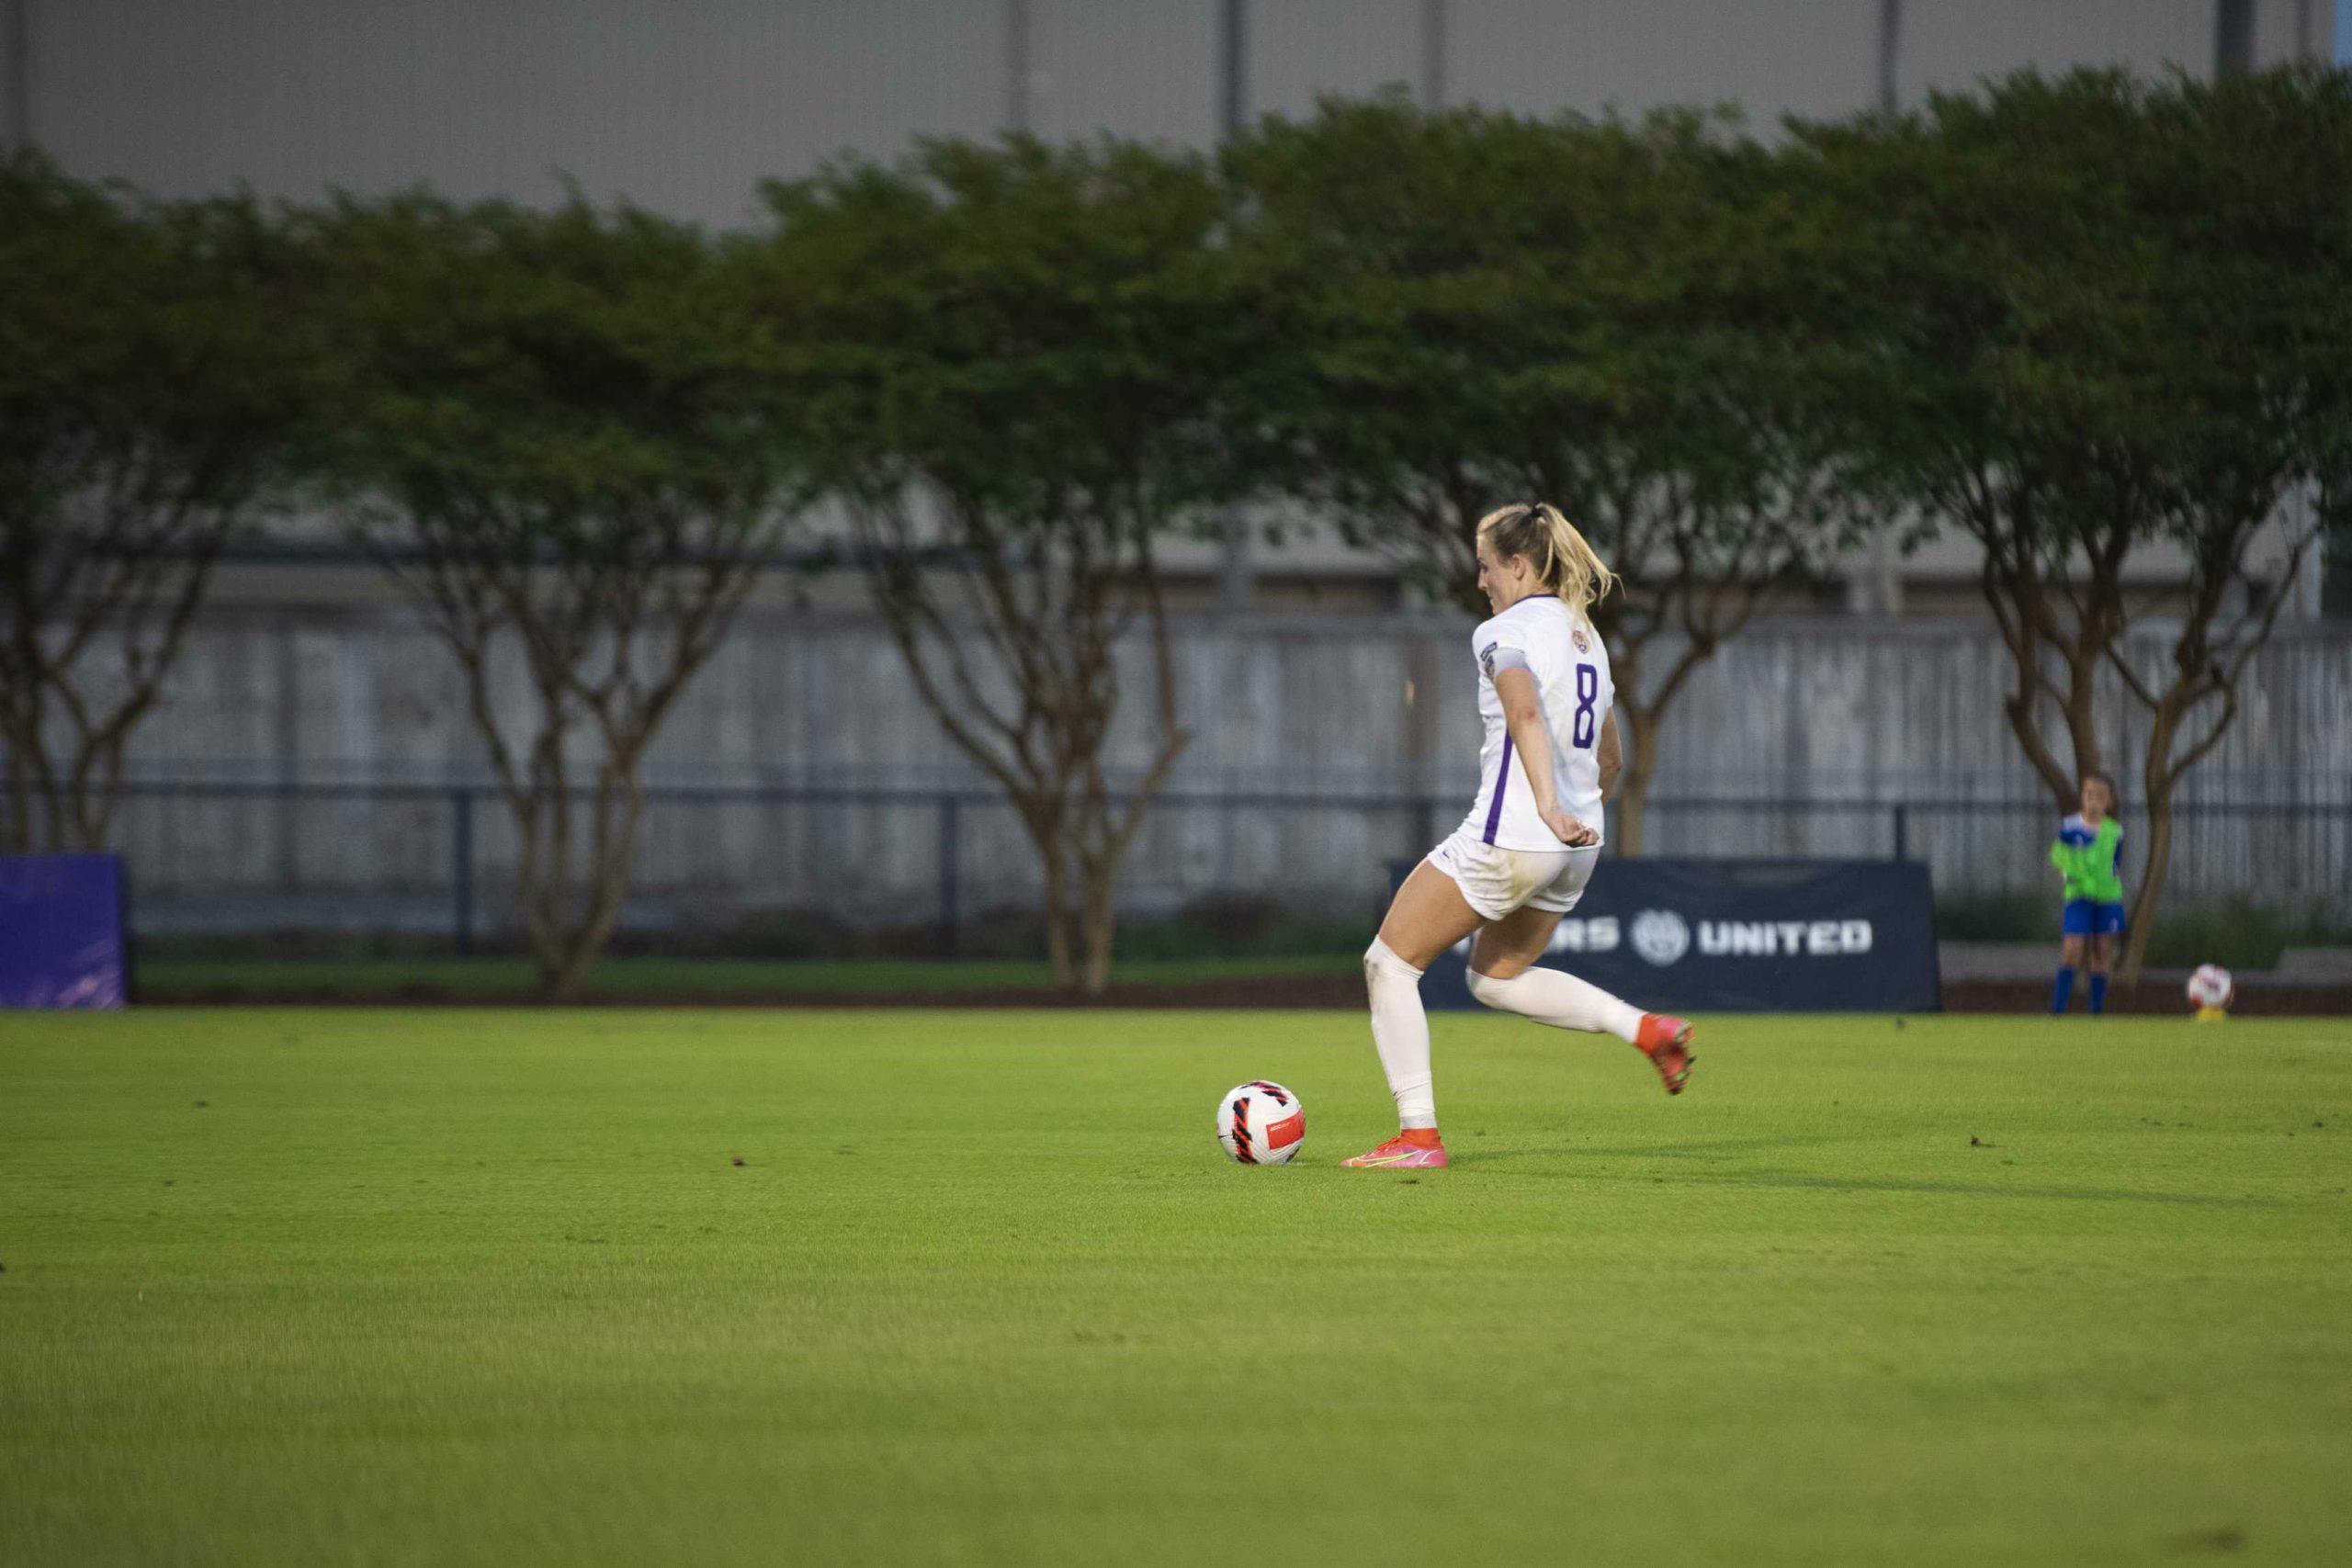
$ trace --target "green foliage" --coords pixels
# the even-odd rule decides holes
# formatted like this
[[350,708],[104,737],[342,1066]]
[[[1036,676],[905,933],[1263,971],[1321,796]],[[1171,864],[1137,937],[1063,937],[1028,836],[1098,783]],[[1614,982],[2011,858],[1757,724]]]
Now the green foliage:
[[2060,933],[2060,907],[2047,893],[1939,894],[1934,904],[1934,934],[1940,940],[1969,942],[1996,942],[2056,941]]
[[[2287,948],[2343,946],[2352,942],[2352,931],[2318,910],[2293,911],[2242,899],[2166,914],[2150,935],[2145,963],[2159,967],[2185,968],[2210,962],[2235,970],[2258,971],[2274,967]],[[1939,895],[1935,907],[1935,935],[1948,941],[1999,942],[2050,942],[2053,948],[2061,936],[2058,901],[2044,894],[2004,894]]]
[[1266,348],[1243,378],[1247,417],[1272,433],[1283,456],[1281,485],[1334,508],[1351,538],[1382,544],[1435,595],[1460,598],[1467,553],[1462,524],[1530,488],[1508,450],[1536,412],[1512,404],[1506,381],[1515,368],[1533,363],[1574,373],[1573,339],[1590,325],[1544,264],[1549,254],[1577,243],[1594,207],[1576,202],[1561,141],[1535,123],[1469,110],[1430,118],[1393,98],[1372,104],[1327,103],[1312,123],[1269,120],[1226,152],[1226,168],[1250,214],[1234,253],[1238,295]]
[[2024,536],[2011,548],[2122,552],[2159,538],[2188,546],[2239,536],[2344,437],[2346,414],[2322,382],[2343,374],[2352,249],[2352,79],[2340,73],[2285,72],[2150,86],[2119,73],[2078,73],[2053,81],[2022,73],[1980,96],[1937,95],[1919,117],[1797,127],[1799,155],[1814,160],[1827,212],[1846,218],[1839,310],[1877,352],[1848,358],[1838,401],[1849,443],[1902,501],[1934,505],[1975,532]]
[[12,526],[69,526],[57,513],[89,486],[127,485],[151,504],[208,511],[247,502],[307,395],[305,348],[288,309],[298,300],[293,255],[271,224],[244,198],[171,204],[146,201],[123,187],[74,182],[31,153],[0,164],[0,514]]
[[0,847],[96,847],[105,842],[128,736],[155,701],[220,549],[254,513],[315,386],[313,340],[302,330],[298,268],[279,232],[244,199],[172,204],[147,202],[119,187],[84,186],[28,153],[0,163],[0,753],[5,753],[6,796]]
[[1050,536],[1084,528],[1147,531],[1216,493],[1215,400],[1242,352],[1242,335],[1225,307],[1211,243],[1224,219],[1225,196],[1198,159],[1118,142],[1064,149],[1018,138],[998,146],[935,141],[898,168],[854,165],[765,188],[775,228],[754,255],[765,286],[762,322],[779,367],[803,386],[822,426],[830,475],[851,488],[891,492],[910,482],[930,484],[978,514],[958,526],[1030,528]]
[[1189,901],[1173,917],[1132,927],[1122,937],[1122,958],[1182,960],[1212,957],[1280,959],[1329,958],[1338,961],[1338,972],[1354,974],[1360,967],[1362,951],[1373,909],[1351,915],[1311,915],[1295,911],[1276,899],[1245,894],[1206,896]]
[[1268,349],[1243,380],[1247,412],[1279,439],[1282,484],[1332,506],[1344,531],[1393,555],[1433,592],[1479,612],[1469,529],[1492,506],[1538,497],[1561,502],[1607,556],[1659,583],[1634,591],[1635,619],[1666,614],[1678,581],[1698,577],[1771,578],[1814,560],[1843,536],[1842,519],[1816,492],[1827,463],[1808,358],[1826,353],[1805,279],[1806,242],[1779,161],[1714,117],[1665,110],[1640,121],[1535,120],[1468,109],[1431,117],[1394,97],[1371,103],[1329,102],[1308,122],[1267,121],[1225,155],[1249,215],[1236,244],[1237,289]]
[[[466,207],[416,193],[369,204],[345,198],[303,219],[336,343],[345,349],[341,400],[319,444],[322,469],[346,491],[379,491],[415,520],[463,513],[473,529],[514,532],[503,543],[599,556],[708,544],[757,545],[772,527],[758,509],[790,470],[760,381],[741,346],[741,305],[712,244],[695,230],[630,209],[604,214],[577,200],[547,214],[494,203]],[[678,519],[665,529],[647,525],[656,513]]]
[[2150,938],[2146,962],[2157,966],[2191,967],[2210,961],[2235,970],[2271,969],[2289,947],[2340,947],[2352,945],[2352,929],[2316,909],[2297,912],[2240,899],[2192,909],[2177,910],[2163,918]]

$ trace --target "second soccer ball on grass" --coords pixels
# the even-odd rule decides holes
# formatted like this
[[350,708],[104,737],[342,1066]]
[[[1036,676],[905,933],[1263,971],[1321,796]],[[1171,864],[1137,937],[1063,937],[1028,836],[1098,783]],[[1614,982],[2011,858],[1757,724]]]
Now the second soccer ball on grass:
[[2189,977],[2186,988],[2188,998],[2195,1008],[2200,1021],[2211,1021],[2224,1014],[2233,995],[2233,983],[2227,970],[2217,964],[2207,964],[2198,967]]

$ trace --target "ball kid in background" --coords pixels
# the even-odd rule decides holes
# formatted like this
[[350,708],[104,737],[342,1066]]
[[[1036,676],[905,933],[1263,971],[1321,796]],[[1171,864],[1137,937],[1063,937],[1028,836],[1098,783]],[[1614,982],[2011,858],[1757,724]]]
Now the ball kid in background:
[[2122,831],[2114,815],[2115,793],[2111,781],[2102,773],[2086,773],[2080,787],[2079,812],[2064,819],[2049,857],[2064,880],[2062,957],[2052,991],[2051,1012],[2063,1013],[2067,1010],[2078,968],[2086,967],[2090,1013],[2102,1013],[2117,940],[2125,931],[2123,890],[2120,875]]

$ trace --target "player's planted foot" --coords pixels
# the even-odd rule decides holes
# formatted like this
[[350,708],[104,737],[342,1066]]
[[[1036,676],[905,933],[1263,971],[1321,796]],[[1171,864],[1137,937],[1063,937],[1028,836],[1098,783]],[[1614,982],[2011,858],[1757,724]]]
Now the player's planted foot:
[[1681,1093],[1687,1082],[1695,1055],[1687,1049],[1694,1029],[1688,1021],[1670,1015],[1645,1013],[1643,1017],[1635,1043],[1652,1060],[1669,1095]]
[[1368,1152],[1341,1162],[1344,1167],[1399,1169],[1442,1168],[1448,1165],[1447,1152],[1432,1128],[1406,1130]]

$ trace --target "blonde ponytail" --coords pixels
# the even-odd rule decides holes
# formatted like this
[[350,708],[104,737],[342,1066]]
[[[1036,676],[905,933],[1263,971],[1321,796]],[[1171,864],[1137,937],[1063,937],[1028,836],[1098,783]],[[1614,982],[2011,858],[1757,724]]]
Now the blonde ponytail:
[[1536,566],[1538,581],[1578,615],[1589,615],[1589,607],[1616,585],[1617,578],[1577,529],[1554,505],[1542,503],[1504,506],[1482,517],[1478,528],[1498,557],[1522,556]]

